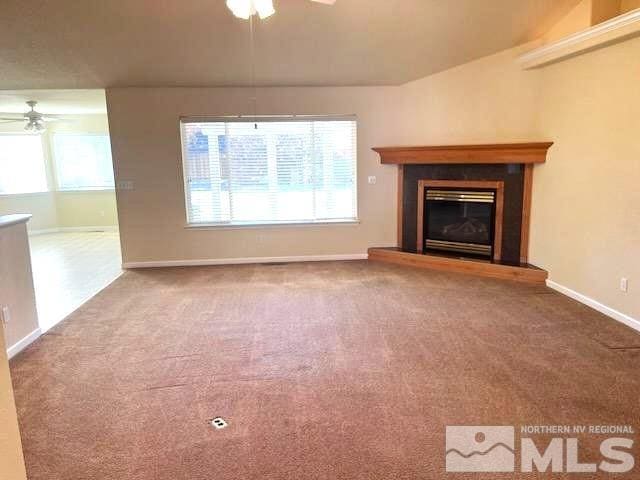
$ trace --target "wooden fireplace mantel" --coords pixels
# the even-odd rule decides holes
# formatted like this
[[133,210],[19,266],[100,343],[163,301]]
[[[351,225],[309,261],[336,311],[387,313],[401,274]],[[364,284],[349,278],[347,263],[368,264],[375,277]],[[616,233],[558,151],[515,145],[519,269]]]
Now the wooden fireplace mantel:
[[521,143],[499,144],[468,145],[428,146],[380,147],[373,148],[380,156],[382,164],[395,164],[399,165],[410,164],[524,164],[545,163],[547,151],[554,144],[550,142],[537,142],[535,143]]

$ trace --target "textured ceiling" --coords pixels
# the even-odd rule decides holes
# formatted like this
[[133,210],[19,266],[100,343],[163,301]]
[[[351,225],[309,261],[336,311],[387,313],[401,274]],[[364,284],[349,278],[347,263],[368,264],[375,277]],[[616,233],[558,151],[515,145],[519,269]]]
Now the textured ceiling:
[[[251,84],[249,22],[233,17],[221,0],[2,0],[0,12],[0,89],[49,88],[97,88],[119,86],[237,86]],[[256,80],[259,85],[390,85],[404,83],[522,43],[541,34],[570,9],[578,0],[338,0],[334,7],[302,0],[274,0],[277,13],[268,19],[256,22]]]
[[24,90],[12,91],[0,91],[0,113],[21,114],[29,109],[25,102],[29,100],[34,100],[38,102],[35,110],[47,114],[106,114],[106,100],[104,90]]

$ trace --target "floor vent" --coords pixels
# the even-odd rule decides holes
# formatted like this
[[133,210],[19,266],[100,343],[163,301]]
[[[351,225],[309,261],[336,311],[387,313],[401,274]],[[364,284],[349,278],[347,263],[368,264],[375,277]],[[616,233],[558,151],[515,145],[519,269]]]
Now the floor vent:
[[216,417],[211,420],[210,421],[211,425],[216,429],[222,429],[227,427],[228,425],[226,421],[222,418],[220,417]]

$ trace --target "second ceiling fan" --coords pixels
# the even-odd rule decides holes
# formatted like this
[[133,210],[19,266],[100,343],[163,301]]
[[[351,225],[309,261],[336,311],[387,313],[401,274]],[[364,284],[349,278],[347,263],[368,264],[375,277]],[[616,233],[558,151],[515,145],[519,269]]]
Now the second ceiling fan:
[[[267,18],[268,17],[275,13],[272,0],[226,0],[227,7],[231,10],[236,17],[248,19],[254,14],[258,14],[261,19]],[[329,5],[333,5],[336,0],[310,0],[310,1]]]

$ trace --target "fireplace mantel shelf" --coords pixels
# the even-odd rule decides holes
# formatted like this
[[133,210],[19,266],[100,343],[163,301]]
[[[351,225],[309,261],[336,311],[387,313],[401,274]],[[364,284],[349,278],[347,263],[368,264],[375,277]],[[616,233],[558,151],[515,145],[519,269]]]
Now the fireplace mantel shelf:
[[553,142],[538,142],[536,143],[522,143],[500,144],[468,145],[426,146],[378,147],[372,149],[380,155],[382,164],[394,164],[398,165],[413,164],[524,164],[545,163],[548,149],[552,146]]

